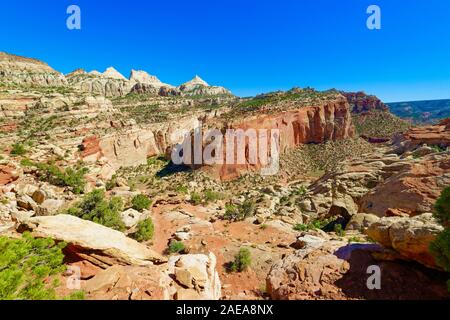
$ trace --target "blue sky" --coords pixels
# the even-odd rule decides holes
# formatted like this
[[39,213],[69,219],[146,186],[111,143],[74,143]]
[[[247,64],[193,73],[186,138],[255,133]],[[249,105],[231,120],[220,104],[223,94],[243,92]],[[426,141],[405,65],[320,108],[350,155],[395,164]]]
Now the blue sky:
[[[377,95],[386,102],[446,98],[450,98],[450,1],[446,0],[309,0],[220,0],[163,1],[149,0],[118,1],[102,0],[75,0],[3,1],[0,13],[0,50],[44,60],[57,70],[66,73],[80,67],[90,70],[95,69],[102,71],[111,65],[127,76],[132,68],[145,70],[156,75],[164,82],[179,84],[188,80],[197,74],[212,84],[225,86],[238,95],[245,96],[275,90],[309,86],[321,89],[336,88],[346,90],[362,90]],[[372,31],[366,28],[366,8],[373,3],[379,5],[382,11],[382,30]],[[71,31],[66,28],[66,8],[72,4],[80,5],[82,15],[82,30]]]

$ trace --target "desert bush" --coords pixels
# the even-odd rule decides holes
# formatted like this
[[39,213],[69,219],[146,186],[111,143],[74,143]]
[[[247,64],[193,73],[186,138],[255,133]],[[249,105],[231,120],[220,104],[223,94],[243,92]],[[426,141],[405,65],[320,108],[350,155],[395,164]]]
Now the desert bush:
[[136,210],[141,212],[148,209],[152,203],[152,202],[147,196],[140,194],[135,196],[134,196],[132,200],[132,208]]
[[432,152],[439,153],[444,152],[448,149],[446,148],[445,148],[440,145],[430,145],[430,148],[434,151]]
[[240,248],[239,252],[238,253],[235,257],[234,261],[231,262],[229,266],[229,271],[234,272],[242,272],[246,270],[251,264],[251,254],[248,248]]
[[215,202],[224,198],[224,196],[222,193],[218,192],[208,189],[202,194],[195,192],[191,193],[191,201],[194,205],[207,204],[212,203],[210,202]]
[[448,188],[444,189],[435,204],[434,213],[435,218],[443,225],[448,228],[449,226],[450,228],[450,187],[446,187]]
[[137,226],[137,232],[133,234],[133,238],[138,241],[140,242],[147,241],[152,239],[154,234],[154,225],[151,218],[149,218],[139,222]]
[[38,168],[39,172],[39,176],[42,181],[46,181],[56,186],[65,187],[69,187],[73,193],[78,194],[83,193],[86,185],[86,181],[84,177],[88,170],[88,169],[83,167],[79,167],[73,168],[69,167],[62,171],[59,167],[52,163],[36,163],[26,162],[25,164],[29,166],[32,164]]
[[105,185],[105,189],[109,191],[116,187],[117,185],[117,175],[113,175],[110,180],[107,181]]
[[16,143],[11,146],[12,148],[10,154],[16,156],[21,156],[27,153],[26,149],[24,145],[19,143]]
[[205,191],[204,196],[204,202],[206,203],[215,202],[223,199],[223,195],[220,193],[209,189]]
[[184,251],[186,248],[184,243],[179,241],[172,241],[169,245],[168,252],[172,254],[176,253],[180,253]]
[[193,192],[190,197],[191,201],[194,205],[198,205],[202,203],[202,198],[200,194],[195,192]]
[[335,232],[337,236],[342,237],[346,236],[345,235],[345,230],[344,232],[343,228],[341,224],[336,224],[334,227],[334,232]]
[[175,187],[175,192],[177,192],[179,194],[187,194],[189,191],[187,186],[183,185],[179,185]]
[[[297,224],[293,227],[295,231],[306,231],[322,229],[328,224],[331,222],[331,219],[323,219],[325,220],[319,219],[318,219],[306,224]],[[342,227],[341,225],[341,229],[342,231]]]
[[255,211],[255,201],[251,199],[247,199],[240,205],[235,205],[230,203],[225,205],[225,210],[224,219],[232,221],[242,221],[254,215]]
[[[12,239],[5,237],[0,237],[0,300],[49,300],[58,299],[55,290],[58,283],[54,277],[59,274],[65,271],[65,267],[63,263],[64,257],[62,250],[67,244],[61,242],[57,244],[51,239],[42,238],[38,239],[33,238],[30,234],[24,233],[20,239]],[[84,294],[81,292],[75,292],[72,294],[64,299],[84,299]]]
[[67,210],[68,214],[76,216],[80,218],[98,223],[110,228],[120,231],[125,230],[125,226],[120,216],[123,209],[123,200],[119,197],[112,197],[109,201],[105,199],[105,190],[97,189],[83,197],[82,201]]
[[[435,240],[430,244],[430,251],[435,257],[437,264],[442,267],[445,271],[450,272],[450,187],[446,187],[448,188],[444,189],[435,204],[434,216],[445,228],[445,230],[437,236]],[[450,292],[450,279],[447,283],[447,285]]]

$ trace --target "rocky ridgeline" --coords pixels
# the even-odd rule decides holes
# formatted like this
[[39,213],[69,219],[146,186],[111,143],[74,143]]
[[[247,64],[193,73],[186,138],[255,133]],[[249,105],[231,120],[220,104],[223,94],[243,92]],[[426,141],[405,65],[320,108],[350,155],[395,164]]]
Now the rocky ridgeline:
[[372,95],[368,95],[363,92],[340,92],[348,101],[351,107],[351,112],[355,114],[368,113],[366,112],[380,111],[384,112],[389,111],[389,107],[385,104],[378,98]]
[[63,74],[59,73],[43,62],[33,59],[12,55],[0,51],[0,76],[1,82],[5,82],[16,85],[45,86],[55,86],[55,87],[67,85],[67,81]]
[[129,93],[160,95],[164,97],[173,96],[232,96],[231,92],[222,87],[211,86],[197,76],[193,79],[177,87],[161,82],[156,76],[150,75],[144,71],[140,71],[132,70],[128,80],[111,66],[106,71],[102,73],[94,71],[88,73],[83,70],[77,70],[67,75],[66,76],[70,85],[79,91],[91,94],[99,94],[108,97],[117,97],[124,96]]
[[101,95],[107,97],[117,97],[124,96],[131,92],[138,93],[150,93],[165,96],[174,96],[178,95],[195,96],[199,95],[208,96],[215,96],[219,95],[232,96],[231,92],[222,87],[215,86],[211,86],[197,76],[193,79],[177,87],[163,83],[155,76],[150,75],[144,71],[140,71],[132,70],[129,79],[126,78],[112,67],[106,69],[103,73],[96,71],[87,72],[82,69],[76,70],[66,75],[59,73],[43,62],[34,59],[26,58],[0,52],[0,81],[2,85],[9,84],[7,87],[13,88],[28,87],[67,87],[81,93],[85,93],[93,95]]

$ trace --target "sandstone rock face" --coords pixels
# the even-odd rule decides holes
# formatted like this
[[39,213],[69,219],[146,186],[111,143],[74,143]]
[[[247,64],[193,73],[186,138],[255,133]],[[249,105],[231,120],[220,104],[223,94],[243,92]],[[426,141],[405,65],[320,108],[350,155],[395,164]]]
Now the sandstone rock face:
[[430,213],[426,213],[412,218],[406,217],[385,217],[370,225],[366,231],[367,235],[387,248],[392,248],[402,255],[406,259],[414,260],[428,267],[437,268],[434,257],[429,253],[429,245],[443,229],[434,219]]
[[72,87],[81,92],[86,93],[105,96],[106,97],[116,97],[123,96],[129,93],[131,89],[132,85],[127,79],[121,77],[111,70],[105,74],[101,74],[81,72],[74,73],[67,75],[67,79],[71,87]]
[[142,213],[131,208],[121,213],[121,218],[127,228],[131,228],[137,224],[139,222],[142,215]]
[[168,263],[167,277],[165,285],[165,292],[167,299],[182,300],[218,300],[222,297],[221,290],[221,283],[216,268],[216,256],[211,252],[208,256],[200,254],[196,255],[187,255],[171,257]]
[[2,52],[0,52],[0,81],[3,82],[15,83],[23,85],[50,86],[63,86],[67,85],[67,81],[64,76],[50,67],[45,63],[38,60],[16,56]]
[[349,222],[346,227],[346,230],[355,230],[363,232],[365,230],[380,219],[379,217],[371,214],[359,213],[353,216]]
[[82,289],[89,295],[89,299],[138,300],[217,300],[221,298],[221,282],[215,269],[216,265],[215,257],[212,253],[208,256],[204,255],[188,255],[172,257],[167,264],[147,266],[146,267],[115,265],[96,273],[94,277],[82,283]]
[[[333,300],[363,299],[376,300],[392,300],[414,299],[416,292],[420,292],[420,299],[448,299],[449,295],[447,291],[443,280],[436,280],[433,272],[424,271],[412,265],[401,264],[391,261],[376,261],[372,255],[383,253],[384,249],[376,244],[350,244],[340,241],[323,241],[322,245],[316,246],[307,246],[277,262],[273,265],[267,277],[267,290],[271,298],[277,300],[318,300],[322,299]],[[370,290],[367,285],[368,275],[367,271],[369,267],[375,265],[381,269],[381,290]]]
[[450,146],[450,119],[444,119],[439,124],[430,126],[412,128],[409,132],[407,132],[404,136],[410,149],[423,144],[432,145],[438,145],[444,148]]
[[375,96],[371,95],[368,95],[363,92],[341,92],[341,94],[345,96],[348,102],[351,107],[351,112],[357,114],[366,112],[377,111],[388,111],[389,109],[387,105],[386,105],[379,99]]
[[13,166],[9,165],[0,165],[0,186],[6,185],[17,180],[19,177],[19,173],[17,169]]
[[435,202],[443,189],[450,184],[450,158],[448,153],[430,154],[419,159],[409,158],[403,158],[394,154],[374,154],[362,161],[346,161],[342,166],[326,174],[312,184],[300,204],[304,213],[313,216],[329,217],[337,212],[352,215],[363,212],[381,217],[385,216],[394,209],[399,210],[405,214],[412,216],[432,211]]
[[82,284],[82,289],[89,295],[89,299],[96,300],[165,300],[164,289],[160,283],[164,266],[139,267],[133,266],[125,266],[115,265],[97,273],[94,277]]
[[450,184],[450,157],[448,151],[446,154],[434,155],[429,155],[423,158],[418,162],[413,161],[406,163],[400,163],[390,168],[399,170],[374,188],[361,199],[360,206],[362,212],[372,213],[379,216],[384,216],[389,209],[399,209],[413,216],[415,215],[432,211],[435,202],[444,188]]
[[160,263],[165,261],[166,259],[145,246],[132,239],[127,237],[122,233],[92,222],[68,215],[57,215],[31,218],[21,222],[21,227],[30,230],[35,237],[47,237],[59,241],[66,241],[69,245],[67,249],[70,253],[83,258],[94,264],[104,267],[110,265],[116,264],[129,265],[152,265],[152,263]]
[[108,180],[114,172],[114,171],[121,167],[129,167],[146,164],[148,156],[165,155],[169,147],[182,142],[184,137],[183,135],[178,135],[177,132],[188,132],[194,128],[199,126],[199,122],[197,116],[183,118],[177,121],[154,125],[149,128],[140,128],[134,127],[121,132],[99,138],[92,136],[87,137],[83,140],[82,147],[82,156],[85,161],[94,162],[101,158],[105,158],[111,170]]
[[206,82],[196,75],[193,79],[179,86],[178,89],[186,95],[205,95],[203,96],[212,95],[231,95],[230,91],[222,87],[215,86],[211,86]]
[[[351,118],[349,107],[344,99],[339,99],[319,106],[304,107],[276,114],[258,116],[253,119],[246,119],[229,125],[229,129],[241,129],[245,131],[249,129],[259,130],[262,129],[280,129],[280,152],[281,154],[291,149],[303,144],[314,143],[320,143],[343,139],[352,138],[355,133]],[[223,165],[220,169],[220,177],[225,180],[238,177],[241,173],[253,169],[261,168],[261,164],[253,165],[249,163],[245,165]],[[245,149],[249,148],[248,142]],[[226,151],[226,147],[224,147],[224,154]],[[271,148],[267,148],[269,153]]]
[[155,76],[151,75],[144,71],[140,71],[132,70],[130,76],[129,81],[134,82],[141,84],[149,85],[157,89],[159,89],[162,87],[166,87],[173,88],[173,86],[163,83]]
[[0,94],[0,117],[4,119],[11,119],[11,121],[17,121],[16,119],[26,116],[27,111],[35,105],[38,101],[39,97],[35,95],[31,94],[18,94],[14,95],[4,94]]
[[124,80],[126,81],[127,79],[115,69],[112,67],[108,67],[103,74],[104,77],[113,79]]
[[179,96],[181,95],[181,91],[176,88],[167,86],[161,86],[152,84],[142,83],[137,83],[132,87],[131,91],[132,93],[143,94],[157,95],[165,97]]

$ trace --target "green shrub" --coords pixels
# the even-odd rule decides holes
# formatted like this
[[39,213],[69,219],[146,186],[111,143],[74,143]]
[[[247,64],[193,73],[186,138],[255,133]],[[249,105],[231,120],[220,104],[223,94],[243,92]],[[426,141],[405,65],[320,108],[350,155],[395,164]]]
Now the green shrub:
[[173,254],[176,253],[180,253],[186,250],[184,249],[186,248],[184,243],[179,241],[174,241],[172,242],[171,242],[168,249],[169,253]]
[[215,202],[223,199],[223,195],[221,193],[213,191],[214,190],[206,190],[204,194],[204,199],[205,203]]
[[107,181],[105,185],[105,189],[109,191],[116,187],[117,185],[117,176],[115,175],[113,175],[111,179]]
[[447,227],[450,227],[450,187],[447,187],[447,188],[443,190],[440,196],[436,202],[435,205],[434,215],[437,220],[443,225]]
[[440,153],[446,151],[446,148],[442,147],[439,145],[430,145],[430,148],[436,153]]
[[58,298],[54,290],[57,284],[57,281],[49,281],[55,276],[65,271],[65,267],[63,263],[64,255],[61,250],[67,245],[62,242],[57,244],[51,239],[42,238],[38,239],[31,237],[28,233],[24,233],[21,239],[11,239],[4,237],[0,237],[0,300],[50,300]]
[[254,200],[248,199],[241,204],[242,205],[226,204],[225,206],[225,210],[224,219],[232,221],[242,221],[254,215],[255,211],[255,207],[256,205]]
[[246,270],[251,264],[251,254],[248,248],[240,248],[239,253],[235,256],[235,260],[230,263],[229,270],[232,272],[242,272]]
[[151,218],[149,218],[139,222],[137,226],[137,232],[133,234],[133,238],[138,241],[140,242],[147,241],[152,239],[154,234],[154,225]]
[[149,198],[144,195],[140,194],[135,196],[134,196],[132,200],[132,208],[138,211],[142,212],[143,210],[147,210],[151,206],[152,202]]
[[63,300],[85,300],[85,292],[81,290],[71,293],[68,297],[67,297]]
[[177,192],[179,194],[187,194],[188,192],[188,187],[183,185],[178,185],[180,186],[175,187],[175,192]]
[[353,236],[349,238],[348,241],[350,243],[361,243],[365,242],[364,239],[361,238],[356,236]]
[[[445,271],[450,272],[450,187],[443,190],[438,200],[436,201],[435,206],[434,216],[445,228],[443,232],[439,234],[436,238],[430,245],[430,251],[435,257],[437,264],[442,267]],[[450,292],[450,279],[447,283],[447,285]]]
[[120,216],[123,209],[123,200],[119,197],[112,197],[109,201],[105,199],[105,190],[97,189],[83,197],[81,201],[73,207],[67,210],[68,214],[76,216],[80,218],[98,223],[110,228],[120,231],[125,230],[125,226]]
[[147,158],[147,165],[150,166],[162,166],[167,165],[168,161],[162,156],[155,156]]
[[306,231],[310,230],[310,225],[306,224],[298,224],[294,225],[293,229],[296,231]]
[[439,234],[436,238],[430,245],[430,250],[436,258],[436,263],[440,266],[444,268],[448,272],[450,272],[450,228],[446,228],[443,232]]
[[346,236],[345,235],[345,230],[344,232],[343,228],[341,224],[336,224],[334,227],[334,232],[335,232],[337,236],[342,237]]
[[10,154],[16,156],[21,156],[27,153],[25,146],[19,143],[16,143],[11,146],[12,148]]
[[190,198],[191,198],[191,202],[195,205],[199,205],[203,202],[202,201],[201,195],[195,192],[192,192]]
[[30,160],[31,159],[25,158],[20,161],[21,166],[26,167],[31,167],[35,166],[35,163]]
[[[331,221],[330,219],[320,220],[322,219],[317,219],[307,224],[297,224],[292,228],[296,231],[307,231],[321,229],[325,227]],[[342,227],[341,225],[341,229],[342,231]]]
[[84,177],[88,170],[87,168],[73,168],[69,167],[64,170],[62,170],[52,163],[47,164],[45,163],[33,163],[39,170],[39,176],[42,181],[46,181],[54,185],[62,187],[69,187],[73,193],[78,194],[83,193],[86,183]]

